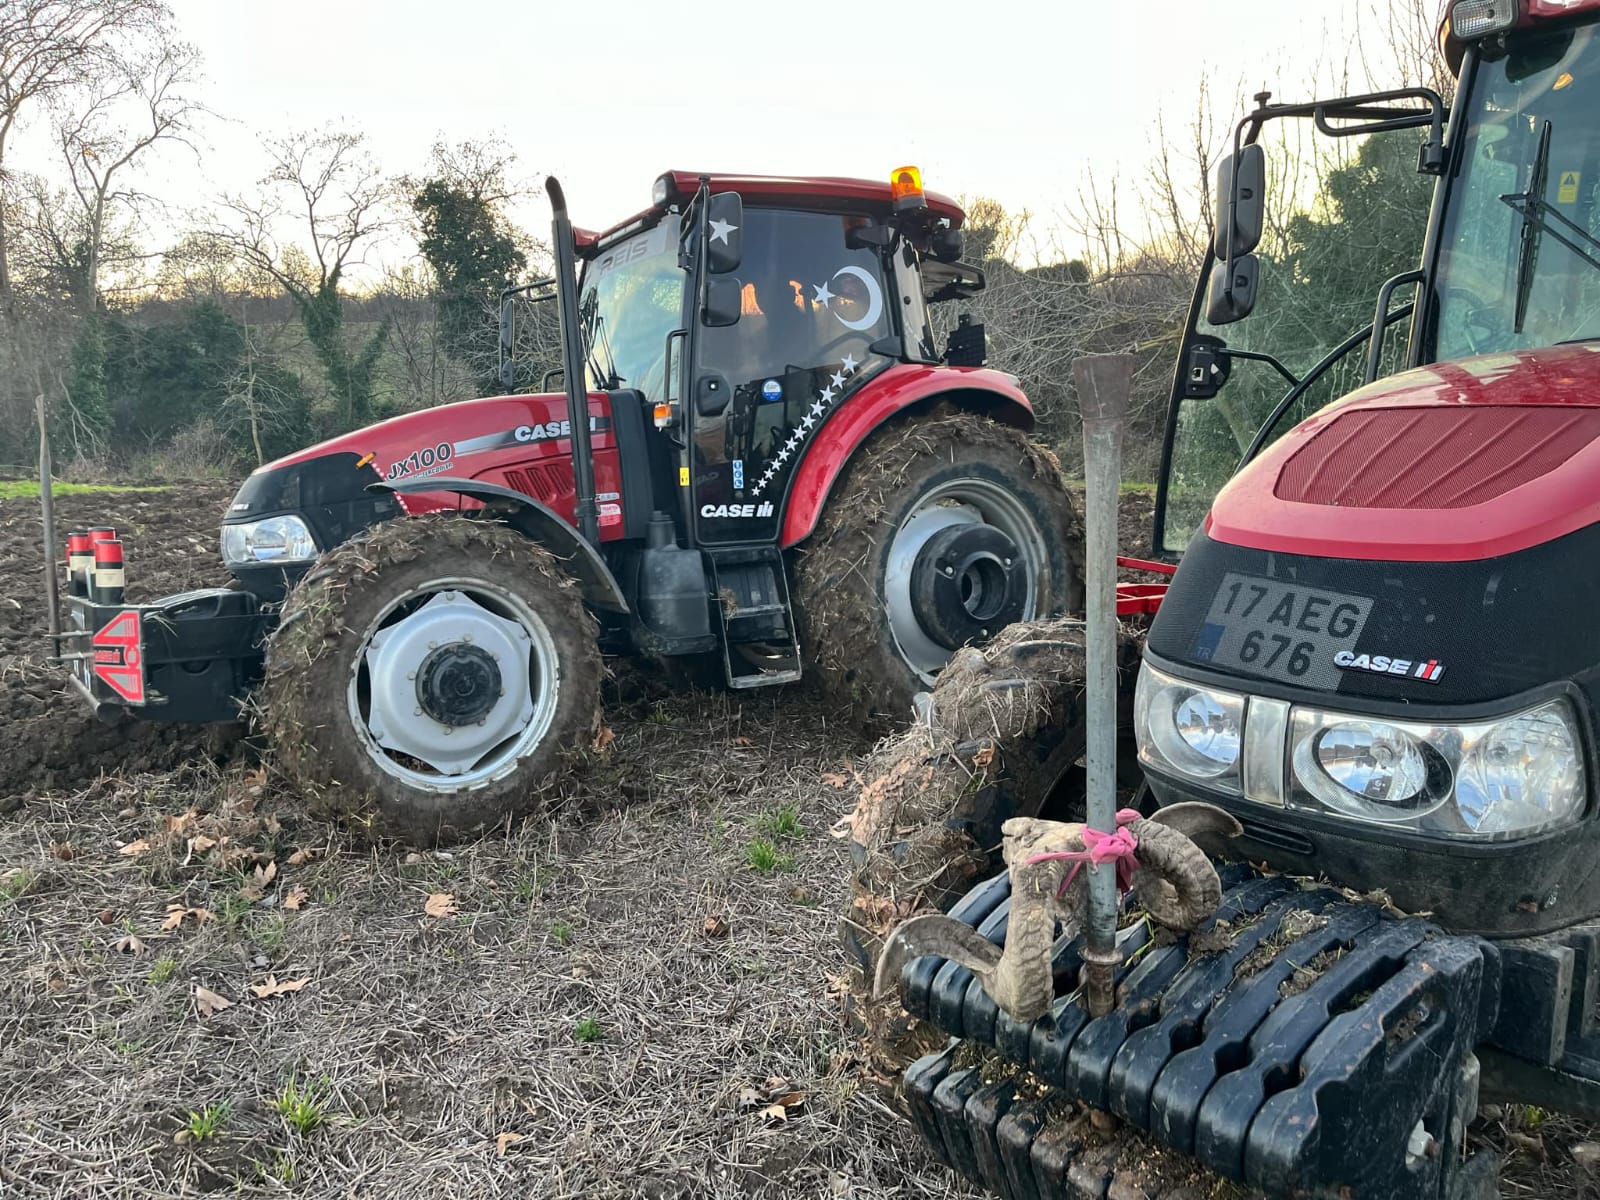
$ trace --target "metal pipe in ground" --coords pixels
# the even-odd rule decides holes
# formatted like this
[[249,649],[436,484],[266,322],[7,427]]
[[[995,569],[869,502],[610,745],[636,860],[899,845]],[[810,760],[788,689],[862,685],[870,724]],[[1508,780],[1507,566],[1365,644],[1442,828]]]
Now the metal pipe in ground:
[[[1078,358],[1072,363],[1083,426],[1085,469],[1086,579],[1087,827],[1110,834],[1116,831],[1117,676],[1116,555],[1121,452],[1135,359],[1129,355],[1093,355]],[[1108,1013],[1114,1004],[1114,975],[1121,958],[1116,946],[1117,896],[1115,870],[1103,866],[1089,873],[1084,985],[1086,1004],[1093,1017]]]
[[36,411],[40,435],[39,461],[41,510],[44,545],[45,589],[52,654],[59,653],[60,618],[58,600],[58,583],[55,565],[58,548],[55,533],[53,509],[53,464],[48,431],[45,397],[41,394],[36,397]]

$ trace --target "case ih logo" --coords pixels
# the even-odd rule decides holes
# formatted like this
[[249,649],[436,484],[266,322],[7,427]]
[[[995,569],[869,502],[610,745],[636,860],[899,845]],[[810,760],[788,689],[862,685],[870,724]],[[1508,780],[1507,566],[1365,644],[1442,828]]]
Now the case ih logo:
[[1355,654],[1344,649],[1334,656],[1334,664],[1341,669],[1408,677],[1436,684],[1443,675],[1444,666],[1434,659],[1419,661],[1382,655]]
[[138,611],[123,611],[103,626],[93,637],[93,673],[124,700],[130,703],[143,703],[147,697],[142,669],[142,642],[140,617]]

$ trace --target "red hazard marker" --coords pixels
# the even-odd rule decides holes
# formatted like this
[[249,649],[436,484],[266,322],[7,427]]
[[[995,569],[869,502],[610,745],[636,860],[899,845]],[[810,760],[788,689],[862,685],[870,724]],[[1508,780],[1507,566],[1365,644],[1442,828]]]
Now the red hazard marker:
[[143,703],[147,697],[142,669],[142,632],[139,612],[132,610],[119,613],[104,625],[93,637],[93,668],[95,675],[128,703]]

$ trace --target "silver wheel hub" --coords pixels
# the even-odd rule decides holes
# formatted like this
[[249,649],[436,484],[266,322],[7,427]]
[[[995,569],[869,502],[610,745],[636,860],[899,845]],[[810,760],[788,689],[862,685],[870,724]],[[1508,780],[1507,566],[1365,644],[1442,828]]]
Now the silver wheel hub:
[[[918,571],[947,569],[937,556],[922,551],[952,537],[950,531],[974,531],[986,525],[999,532],[1014,548],[1015,554],[991,564],[986,561],[971,563],[958,579],[967,611],[976,619],[988,608],[1000,572],[1020,572],[1024,598],[1019,620],[1030,620],[1038,614],[1040,593],[1049,560],[1043,532],[1021,501],[1002,485],[981,479],[960,479],[936,486],[918,500],[895,534],[888,555],[884,596],[890,630],[903,659],[929,684],[954,651],[920,620],[915,592]],[[985,639],[1000,631],[979,620],[974,633]]]
[[521,598],[477,582],[457,588],[441,581],[413,590],[390,604],[369,630],[349,687],[350,716],[374,761],[388,773],[418,786],[448,792],[503,776],[541,741],[553,720],[558,684],[556,648],[546,625]]

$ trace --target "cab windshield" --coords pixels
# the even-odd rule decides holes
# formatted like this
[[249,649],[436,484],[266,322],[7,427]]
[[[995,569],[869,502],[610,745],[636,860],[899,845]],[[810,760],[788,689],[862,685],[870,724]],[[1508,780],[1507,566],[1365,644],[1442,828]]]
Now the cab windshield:
[[1469,96],[1462,164],[1443,231],[1436,292],[1440,304],[1434,358],[1442,360],[1600,337],[1600,43],[1600,25],[1590,24],[1517,38],[1501,56],[1480,62]]
[[583,337],[587,382],[590,389],[633,388],[643,392],[649,404],[663,397],[666,367],[665,351],[667,335],[681,324],[685,273],[678,265],[676,216],[608,248],[587,265],[579,292],[579,314]]

